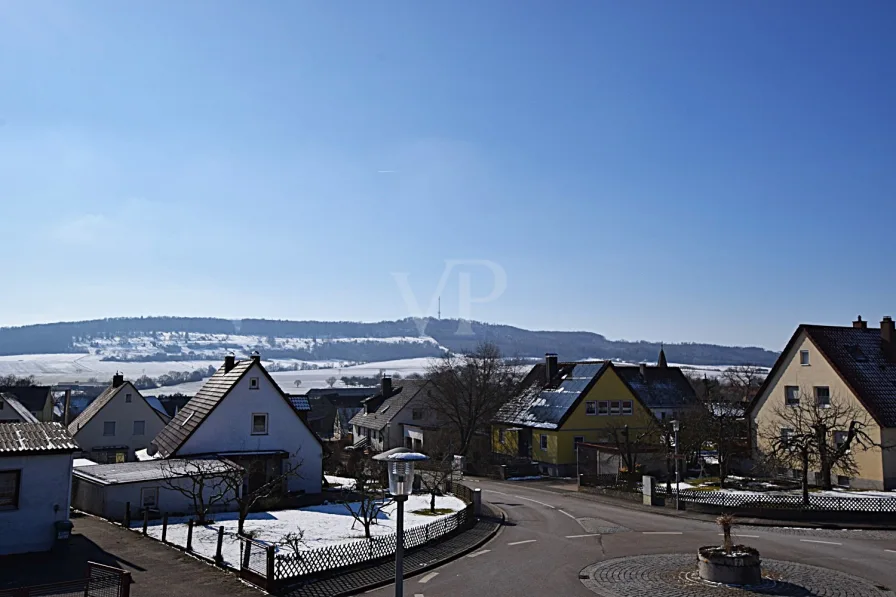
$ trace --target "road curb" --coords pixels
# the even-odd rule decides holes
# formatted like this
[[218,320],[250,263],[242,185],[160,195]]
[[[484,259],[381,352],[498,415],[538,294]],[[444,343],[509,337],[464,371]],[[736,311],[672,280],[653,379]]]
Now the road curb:
[[[458,559],[478,549],[489,542],[494,539],[506,523],[506,513],[501,509],[489,503],[489,507],[496,509],[500,514],[500,522],[496,524],[494,529],[481,539],[471,546],[463,549],[453,554],[416,569],[404,575],[405,579],[412,578]],[[349,597],[394,584],[394,578],[388,580],[380,581],[357,587],[350,590],[343,591],[330,594],[329,597]]]

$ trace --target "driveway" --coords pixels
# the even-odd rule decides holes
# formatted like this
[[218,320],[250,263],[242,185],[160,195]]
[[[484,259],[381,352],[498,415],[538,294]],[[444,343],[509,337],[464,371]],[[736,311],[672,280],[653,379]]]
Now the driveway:
[[[604,560],[647,554],[696,554],[697,547],[720,543],[719,528],[713,523],[649,513],[580,499],[521,482],[504,482],[467,478],[467,482],[482,489],[484,500],[504,510],[510,523],[484,548],[427,574],[405,580],[405,595],[430,597],[470,597],[514,595],[561,595],[573,597],[594,597],[594,593],[583,585],[578,576],[585,567]],[[896,532],[870,531],[816,531],[753,527],[736,530],[744,541],[759,549],[764,558],[804,563],[865,578],[881,585],[896,586]],[[392,586],[367,594],[379,597],[388,597],[395,593]]]
[[122,568],[130,572],[134,581],[131,587],[131,597],[219,597],[223,595],[239,597],[258,597],[263,594],[242,583],[237,577],[151,539],[94,517],[82,516],[73,519],[74,529],[70,545],[64,553],[25,554],[0,558],[0,588],[50,583],[83,578],[89,561]]

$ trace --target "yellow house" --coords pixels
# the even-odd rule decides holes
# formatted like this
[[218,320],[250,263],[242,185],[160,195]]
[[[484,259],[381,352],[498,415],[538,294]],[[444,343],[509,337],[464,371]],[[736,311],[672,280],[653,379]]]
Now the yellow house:
[[[867,323],[859,317],[851,326],[800,325],[794,333],[750,407],[754,450],[758,458],[768,452],[770,438],[778,432],[783,435],[794,432],[784,418],[787,408],[799,408],[801,401],[809,401],[821,409],[835,402],[864,414],[868,424],[863,431],[879,446],[896,446],[896,326],[891,317],[884,317],[879,328],[868,328]],[[896,454],[893,450],[876,447],[869,449],[851,448],[857,471],[851,476],[834,468],[831,480],[837,485],[873,489],[896,489]],[[838,435],[846,433],[845,429],[831,429],[830,440],[836,444]],[[792,469],[778,471],[784,475],[796,477],[801,473]],[[821,483],[819,475],[810,470],[809,482]]]
[[678,368],[668,367],[662,352],[658,366],[622,366],[609,362],[559,362],[556,355],[548,353],[544,362],[535,366],[523,382],[524,390],[500,410],[492,426],[492,451],[511,460],[517,458],[538,462],[543,474],[566,476],[575,473],[577,443],[612,443],[627,426],[631,438],[638,437],[642,443],[659,443],[660,432],[658,423],[695,404],[697,400],[689,382]]

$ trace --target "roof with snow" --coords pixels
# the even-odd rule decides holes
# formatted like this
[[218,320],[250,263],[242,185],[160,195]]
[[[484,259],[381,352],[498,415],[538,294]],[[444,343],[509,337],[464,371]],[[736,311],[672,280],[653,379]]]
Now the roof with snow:
[[0,456],[6,456],[22,454],[44,454],[71,453],[81,449],[61,423],[32,423],[14,422],[0,424]]
[[[156,437],[152,443],[164,458],[170,458],[182,447],[193,433],[206,419],[219,403],[223,401],[233,388],[257,362],[260,371],[266,376],[274,390],[289,404],[289,398],[272,378],[257,358],[258,357],[236,361],[232,369],[226,371],[224,366],[220,367],[212,377],[208,379],[199,391],[168,423]],[[299,422],[298,413],[293,409]],[[312,431],[312,436],[319,440]]]
[[134,386],[131,382],[122,380],[121,385],[115,386],[114,383],[109,386],[80,413],[68,426],[68,430],[73,436],[82,428],[108,404],[126,387],[130,393],[135,393],[137,397],[145,401],[160,418],[164,421],[169,420],[161,414],[164,413],[164,409],[160,412],[150,404]]
[[403,380],[400,385],[394,389],[391,395],[383,400],[382,391],[365,400],[364,404],[375,405],[382,399],[382,403],[373,412],[368,413],[363,409],[353,416],[349,422],[350,425],[354,425],[375,430],[381,430],[409,403],[417,396],[421,394],[430,382],[426,380]]
[[501,408],[495,418],[496,422],[542,429],[558,429],[582,399],[605,372],[612,369],[629,389],[634,397],[648,409],[677,408],[695,404],[697,400],[692,387],[679,368],[658,366],[619,366],[609,361],[601,362],[584,362],[558,363],[558,375],[548,383],[545,379],[545,364],[537,364],[523,381],[521,393]]
[[12,393],[0,393],[0,407],[5,405],[15,412],[22,422],[36,423],[38,420]]
[[303,395],[289,395],[288,398],[290,404],[296,411],[301,412],[307,412],[311,410],[311,406],[309,402],[308,397]]
[[160,414],[166,422],[172,417],[170,415],[167,411],[157,396],[146,396],[144,398],[148,405]]
[[803,331],[840,376],[873,418],[883,427],[896,427],[896,363],[887,357],[880,328],[864,328],[837,326],[804,325],[798,327],[757,393],[751,408],[757,404],[760,398],[766,391],[779,370],[788,363],[788,356]]
[[104,485],[133,483],[202,474],[224,473],[238,468],[235,464],[215,459],[172,459],[168,460],[155,460],[109,464],[80,466],[73,469],[73,473],[76,477]]

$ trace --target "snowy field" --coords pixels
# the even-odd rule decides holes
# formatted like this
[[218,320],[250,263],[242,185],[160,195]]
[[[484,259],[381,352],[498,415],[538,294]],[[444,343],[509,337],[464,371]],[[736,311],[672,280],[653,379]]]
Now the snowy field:
[[[344,504],[330,504],[300,509],[250,514],[245,524],[245,531],[254,533],[255,539],[268,543],[281,542],[286,534],[304,531],[304,548],[309,550],[335,544],[364,540],[364,530],[348,512]],[[240,541],[236,536],[238,517],[236,513],[221,513],[213,515],[215,522],[207,526],[194,526],[193,539],[193,548],[198,554],[213,559],[215,555],[218,528],[223,526],[225,530],[222,552],[225,562],[235,567],[239,565]],[[413,510],[429,509],[430,495],[415,495],[410,497],[405,505],[405,529],[426,525],[449,514],[438,516],[414,515]],[[186,545],[187,527],[187,518],[173,518],[168,521],[167,541],[182,547]],[[371,529],[373,536],[395,533],[395,503],[385,508],[377,522]],[[438,496],[436,500],[436,507],[458,511],[466,507],[464,501],[452,496]],[[148,526],[148,535],[161,540],[162,527],[159,521]],[[142,522],[133,525],[132,530],[142,530]]]

